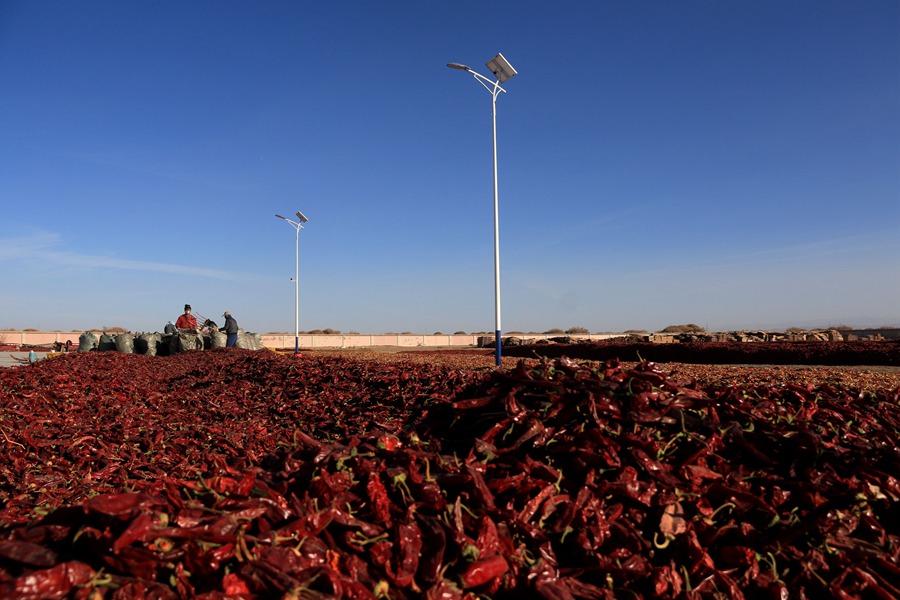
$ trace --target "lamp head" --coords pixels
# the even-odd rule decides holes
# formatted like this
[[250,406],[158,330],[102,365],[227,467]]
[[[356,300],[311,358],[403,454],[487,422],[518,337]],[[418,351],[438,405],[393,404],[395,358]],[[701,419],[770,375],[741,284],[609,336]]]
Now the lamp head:
[[467,71],[471,71],[471,70],[468,66],[458,63],[449,63],[446,65],[450,68]]
[[279,214],[275,214],[276,217],[284,220],[288,220],[285,217]]

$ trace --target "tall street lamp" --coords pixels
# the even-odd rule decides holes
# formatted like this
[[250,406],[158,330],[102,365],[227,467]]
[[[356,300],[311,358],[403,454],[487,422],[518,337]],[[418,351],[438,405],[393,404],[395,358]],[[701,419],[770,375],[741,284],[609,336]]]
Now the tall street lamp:
[[299,231],[304,227],[301,225],[309,220],[299,211],[295,213],[298,221],[294,221],[278,214],[275,215],[276,217],[284,220],[296,229],[295,269],[295,274],[294,278],[295,288],[295,355],[299,355],[299,262]]
[[496,101],[500,92],[507,93],[500,85],[518,73],[512,66],[501,53],[485,64],[496,78],[495,82],[466,66],[458,63],[448,63],[448,67],[468,72],[492,94],[493,149],[494,197],[494,276],[495,298],[495,349],[496,365],[501,367],[501,311],[500,288],[499,251],[499,220],[498,187],[497,144],[496,109]]

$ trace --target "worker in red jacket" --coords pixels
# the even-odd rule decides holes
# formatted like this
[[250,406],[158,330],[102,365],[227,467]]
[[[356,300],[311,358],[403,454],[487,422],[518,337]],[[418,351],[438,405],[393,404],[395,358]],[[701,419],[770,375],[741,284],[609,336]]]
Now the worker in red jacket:
[[187,303],[184,307],[184,314],[179,316],[175,324],[176,328],[181,329],[186,329],[197,330],[197,322],[195,317],[191,313],[191,306]]

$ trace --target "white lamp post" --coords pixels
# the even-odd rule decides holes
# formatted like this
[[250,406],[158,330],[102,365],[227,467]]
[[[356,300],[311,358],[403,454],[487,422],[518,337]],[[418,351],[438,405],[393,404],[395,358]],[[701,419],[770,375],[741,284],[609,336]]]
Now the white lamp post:
[[299,355],[299,231],[304,227],[301,225],[309,220],[299,211],[295,213],[298,221],[294,221],[276,213],[275,216],[288,222],[296,231],[295,268],[295,274],[294,278],[295,288],[295,355]]
[[469,73],[491,93],[492,99],[493,147],[494,197],[494,270],[495,304],[495,332],[496,338],[495,347],[496,365],[500,367],[502,354],[501,345],[501,311],[500,288],[499,251],[499,220],[498,187],[497,144],[496,111],[496,100],[500,92],[507,92],[499,86],[518,73],[502,55],[498,55],[485,64],[497,79],[493,82],[487,77],[476,72],[467,66],[457,63],[448,63],[448,67],[465,71]]

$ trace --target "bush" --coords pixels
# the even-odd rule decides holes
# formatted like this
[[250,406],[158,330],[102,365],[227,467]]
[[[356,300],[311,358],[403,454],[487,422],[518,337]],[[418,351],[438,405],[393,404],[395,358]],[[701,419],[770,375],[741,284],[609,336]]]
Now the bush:
[[542,333],[547,334],[561,334],[565,333],[562,329],[556,328],[552,328]]
[[685,325],[670,325],[659,332],[662,333],[668,333],[672,334],[685,333],[693,333],[706,332],[705,328],[695,324],[687,324]]
[[587,328],[581,327],[571,327],[564,332],[570,334],[590,334],[590,332]]
[[458,331],[454,332],[454,335],[466,335],[468,334],[464,331]]

